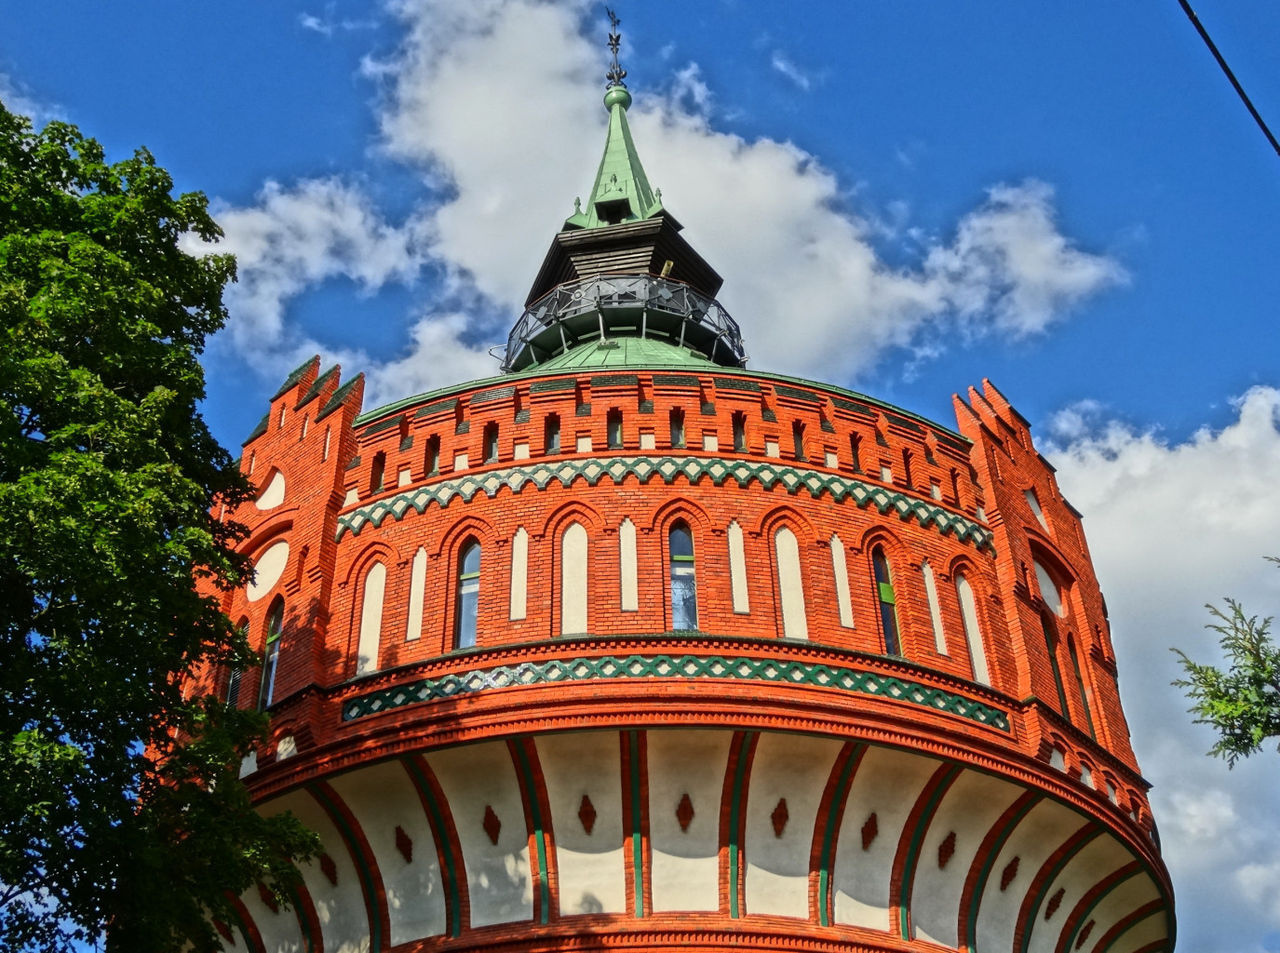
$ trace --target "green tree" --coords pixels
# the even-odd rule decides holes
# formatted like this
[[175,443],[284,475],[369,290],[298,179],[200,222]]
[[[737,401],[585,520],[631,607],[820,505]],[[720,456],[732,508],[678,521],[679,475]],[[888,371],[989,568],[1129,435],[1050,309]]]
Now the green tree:
[[[1239,759],[1260,751],[1264,743],[1280,736],[1280,649],[1272,641],[1270,633],[1272,618],[1247,614],[1240,603],[1226,598],[1222,607],[1206,604],[1214,620],[1205,627],[1218,633],[1220,647],[1228,663],[1225,669],[1192,661],[1185,653],[1175,649],[1186,676],[1172,683],[1184,689],[1192,704],[1189,711],[1197,716],[1196,722],[1213,726],[1219,737],[1209,754],[1226,759],[1230,767]],[[1279,565],[1280,558],[1267,557]]]
[[252,490],[196,410],[205,389],[198,354],[227,318],[221,291],[235,273],[230,256],[193,257],[180,247],[184,234],[209,240],[220,234],[202,194],[171,195],[172,180],[145,150],[109,165],[99,144],[60,122],[39,131],[0,105],[0,695],[0,949],[65,950],[85,941],[129,951],[208,950],[218,945],[210,919],[228,917],[228,897],[260,881],[282,892],[297,874],[290,859],[308,856],[316,842],[292,816],[264,819],[253,812],[237,766],[266,727],[262,715],[232,710],[212,698],[183,698],[184,677],[208,664],[253,664],[248,647],[212,598],[196,594],[197,577],[223,588],[239,582],[247,568],[231,549],[243,530],[212,518],[211,501],[241,502]]

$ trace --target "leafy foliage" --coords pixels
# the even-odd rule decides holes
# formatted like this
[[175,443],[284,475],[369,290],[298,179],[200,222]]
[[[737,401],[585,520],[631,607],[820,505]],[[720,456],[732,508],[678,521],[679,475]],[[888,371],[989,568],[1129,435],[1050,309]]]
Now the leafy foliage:
[[[1187,677],[1172,683],[1186,690],[1196,722],[1211,725],[1220,737],[1209,753],[1226,759],[1231,767],[1239,759],[1260,751],[1264,742],[1280,736],[1280,648],[1272,642],[1270,632],[1272,617],[1261,618],[1247,614],[1239,602],[1226,598],[1223,608],[1206,605],[1215,620],[1205,626],[1219,634],[1219,644],[1229,663],[1225,670],[1193,661],[1182,652],[1175,649]],[[1268,557],[1279,565],[1280,559]]]
[[247,644],[212,599],[194,591],[197,576],[223,589],[240,581],[246,568],[231,548],[244,530],[212,518],[210,502],[246,500],[251,488],[196,411],[205,389],[198,354],[227,317],[221,291],[235,273],[229,256],[196,257],[181,250],[182,236],[217,237],[203,194],[171,195],[172,181],[145,150],[109,165],[99,144],[65,123],[50,123],[41,133],[0,106],[0,660],[0,949],[62,950],[105,938],[107,950],[210,950],[218,946],[209,918],[228,915],[225,891],[239,892],[259,879],[281,892],[297,874],[290,860],[314,850],[314,838],[292,817],[265,819],[254,813],[236,769],[266,727],[262,715],[232,710],[212,699],[182,697],[183,676],[209,664],[253,664]]

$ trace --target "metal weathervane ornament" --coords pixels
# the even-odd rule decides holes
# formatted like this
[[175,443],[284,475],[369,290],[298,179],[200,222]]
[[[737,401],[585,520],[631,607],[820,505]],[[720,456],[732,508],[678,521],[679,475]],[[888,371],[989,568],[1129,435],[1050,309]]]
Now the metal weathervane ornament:
[[608,42],[608,46],[612,54],[613,60],[610,68],[606,75],[610,87],[626,87],[625,78],[628,72],[621,67],[618,59],[620,40],[618,29],[620,21],[612,9],[606,8],[606,12],[609,18],[611,27]]

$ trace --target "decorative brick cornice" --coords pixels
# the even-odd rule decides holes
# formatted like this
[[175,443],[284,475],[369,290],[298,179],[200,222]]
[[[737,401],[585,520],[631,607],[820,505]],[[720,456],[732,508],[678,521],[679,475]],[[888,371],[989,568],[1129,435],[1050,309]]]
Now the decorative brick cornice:
[[504,487],[517,494],[532,486],[541,491],[554,481],[565,487],[580,479],[593,486],[606,478],[617,484],[632,476],[644,484],[656,476],[669,485],[682,475],[692,484],[704,478],[717,487],[731,480],[744,489],[754,483],[768,490],[780,485],[792,494],[805,490],[815,499],[827,494],[837,501],[851,500],[859,508],[874,506],[881,515],[893,514],[903,520],[914,519],[923,527],[934,527],[943,535],[950,534],[980,550],[992,548],[992,532],[975,522],[936,503],[884,487],[834,473],[757,460],[688,456],[636,456],[594,457],[543,461],[526,465],[465,474],[408,490],[357,508],[339,516],[335,539],[340,540],[347,532],[357,536],[368,525],[379,526],[389,517],[398,522],[412,510],[421,515],[432,502],[444,509],[456,498],[468,502],[479,492],[493,498]]
[[683,679],[704,678],[761,681],[830,689],[885,697],[956,715],[1006,732],[1010,730],[1008,713],[973,699],[916,682],[866,670],[801,661],[744,656],[650,655],[635,654],[597,658],[580,657],[494,666],[397,685],[348,700],[342,705],[344,722],[414,704],[496,689],[599,679]]

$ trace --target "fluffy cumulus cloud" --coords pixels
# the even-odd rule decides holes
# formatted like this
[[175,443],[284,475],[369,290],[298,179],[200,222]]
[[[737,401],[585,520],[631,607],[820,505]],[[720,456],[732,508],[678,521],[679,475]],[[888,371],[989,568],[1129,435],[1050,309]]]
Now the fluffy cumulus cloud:
[[[357,186],[329,179],[265,188],[255,207],[223,212],[226,243],[241,259],[242,287],[235,292],[238,343],[258,365],[273,361],[278,372],[309,342],[289,324],[289,301],[316,283],[345,279],[366,291],[406,279],[427,261],[443,279],[433,291],[468,298],[488,322],[514,319],[554,230],[590,186],[606,122],[598,96],[605,52],[586,33],[590,7],[582,0],[554,4],[529,0],[478,0],[467,5],[431,0],[389,6],[405,31],[402,44],[390,56],[366,61],[363,72],[382,90],[377,105],[383,153],[418,170],[431,196],[408,222],[386,223]],[[714,96],[695,63],[685,63],[657,84],[662,91],[639,97],[629,114],[650,180],[668,187],[664,200],[686,226],[688,237],[725,276],[723,302],[743,326],[749,347],[769,357],[769,368],[853,380],[895,346],[910,346],[918,356],[938,352],[948,336],[1023,335],[1041,332],[1082,299],[1123,279],[1123,269],[1107,257],[1080,249],[1056,227],[1052,189],[1036,181],[998,185],[945,236],[926,241],[914,267],[891,268],[872,244],[878,227],[847,210],[843,186],[819,160],[788,142],[740,137],[715,128]],[[426,306],[401,354],[364,365],[379,396],[394,397],[392,385],[432,379],[430,368],[409,374],[414,362],[432,359],[421,342],[464,356],[466,370],[485,363],[471,341],[476,323],[460,320],[454,306],[436,312],[424,291]]]
[[[1086,514],[1086,533],[1109,605],[1126,710],[1163,833],[1164,852],[1185,907],[1216,911],[1213,922],[1202,916],[1182,918],[1179,948],[1200,951],[1239,951],[1241,936],[1261,937],[1280,926],[1280,832],[1274,825],[1275,790],[1280,789],[1280,758],[1273,745],[1229,771],[1224,762],[1203,756],[1214,740],[1207,728],[1192,725],[1185,698],[1169,683],[1180,674],[1171,645],[1200,661],[1217,661],[1216,635],[1202,628],[1209,618],[1203,604],[1231,595],[1262,616],[1280,611],[1280,570],[1261,557],[1280,553],[1280,509],[1275,506],[1275,475],[1280,472],[1280,389],[1256,386],[1234,404],[1233,420],[1220,430],[1204,429],[1179,443],[1111,419],[1098,404],[1086,404],[1064,410],[1048,425],[1059,445],[1049,449],[1064,494]],[[1224,935],[1221,923],[1236,925]]]

